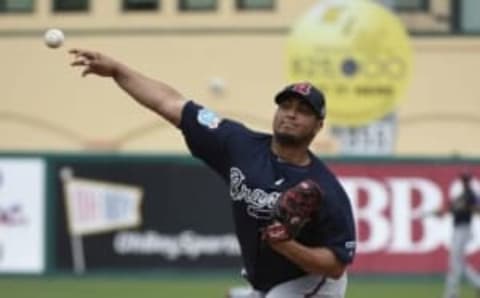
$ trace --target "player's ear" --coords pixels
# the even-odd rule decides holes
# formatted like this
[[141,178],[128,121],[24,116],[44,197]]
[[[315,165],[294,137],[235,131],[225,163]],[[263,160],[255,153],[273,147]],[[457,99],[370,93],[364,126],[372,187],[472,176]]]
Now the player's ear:
[[315,133],[318,133],[323,127],[324,123],[324,119],[320,118],[318,118],[315,124],[315,129],[314,127]]

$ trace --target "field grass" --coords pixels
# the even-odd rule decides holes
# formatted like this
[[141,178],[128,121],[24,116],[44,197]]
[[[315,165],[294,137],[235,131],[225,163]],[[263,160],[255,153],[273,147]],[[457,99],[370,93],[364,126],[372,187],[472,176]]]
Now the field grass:
[[[0,297],[15,298],[128,298],[224,298],[228,288],[245,284],[242,280],[229,277],[221,277],[201,276],[197,278],[187,277],[146,277],[131,275],[132,276],[112,277],[73,277],[69,276],[36,278],[32,277],[0,277]],[[347,297],[354,298],[441,298],[442,287],[442,279],[394,279],[390,278],[377,280],[373,278],[359,278],[351,277]],[[467,285],[463,285],[461,298],[474,298],[474,291]]]

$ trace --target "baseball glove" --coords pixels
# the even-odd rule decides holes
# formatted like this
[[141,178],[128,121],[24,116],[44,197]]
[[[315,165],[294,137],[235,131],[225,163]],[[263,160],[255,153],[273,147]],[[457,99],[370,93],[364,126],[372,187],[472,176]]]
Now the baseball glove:
[[263,230],[262,237],[265,241],[272,242],[285,241],[295,238],[301,230],[304,225],[311,220],[314,214],[319,207],[324,194],[321,188],[313,180],[305,180],[284,192],[278,199],[274,207],[274,222]]

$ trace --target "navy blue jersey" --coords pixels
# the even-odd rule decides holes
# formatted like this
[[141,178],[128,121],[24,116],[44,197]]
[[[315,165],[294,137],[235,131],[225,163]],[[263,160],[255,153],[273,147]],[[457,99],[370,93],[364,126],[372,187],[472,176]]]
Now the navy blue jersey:
[[183,111],[180,127],[191,153],[202,160],[222,177],[230,187],[235,226],[248,279],[255,289],[266,291],[278,284],[307,274],[301,268],[270,248],[268,244],[261,240],[261,229],[272,222],[272,208],[280,194],[287,189],[308,178],[314,180],[325,191],[326,196],[314,219],[305,225],[296,240],[304,245],[312,247],[327,247],[332,250],[338,259],[345,264],[351,263],[355,253],[355,228],[349,199],[337,179],[319,159],[311,155],[312,163],[307,166],[297,166],[286,163],[273,154],[271,147],[272,135],[251,131],[241,124],[230,120],[221,119],[214,113],[192,102],[188,102]]
[[451,210],[453,215],[454,221],[454,226],[461,225],[470,224],[472,219],[473,211],[474,208],[477,204],[477,200],[475,192],[473,191],[471,187],[464,187],[464,188],[460,196],[456,197],[451,204]]

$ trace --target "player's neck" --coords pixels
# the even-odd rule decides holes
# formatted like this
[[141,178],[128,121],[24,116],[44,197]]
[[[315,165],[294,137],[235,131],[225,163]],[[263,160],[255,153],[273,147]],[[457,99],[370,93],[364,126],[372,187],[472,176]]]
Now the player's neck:
[[272,141],[271,148],[272,152],[276,155],[278,159],[284,162],[299,166],[306,166],[310,164],[311,160],[310,156],[308,152],[308,147],[300,146],[287,146],[277,143],[279,142]]

